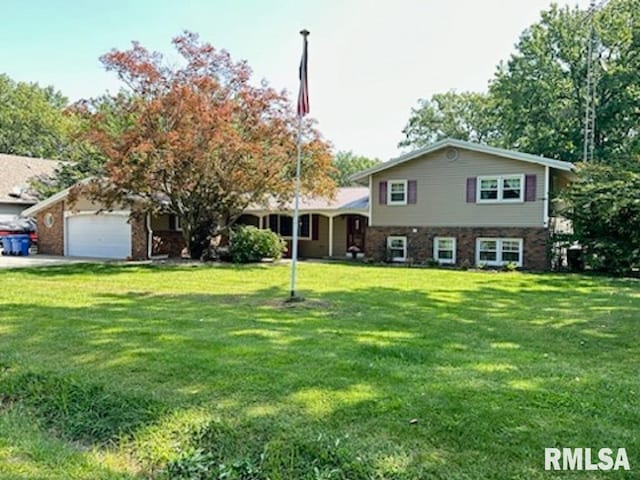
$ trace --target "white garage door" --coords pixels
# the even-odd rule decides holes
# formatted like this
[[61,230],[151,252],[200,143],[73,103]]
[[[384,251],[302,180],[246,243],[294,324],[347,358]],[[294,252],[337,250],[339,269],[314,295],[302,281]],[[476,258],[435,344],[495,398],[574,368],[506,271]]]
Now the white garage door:
[[131,255],[131,226],[127,222],[128,216],[124,215],[92,214],[66,217],[67,255],[71,256],[125,259]]

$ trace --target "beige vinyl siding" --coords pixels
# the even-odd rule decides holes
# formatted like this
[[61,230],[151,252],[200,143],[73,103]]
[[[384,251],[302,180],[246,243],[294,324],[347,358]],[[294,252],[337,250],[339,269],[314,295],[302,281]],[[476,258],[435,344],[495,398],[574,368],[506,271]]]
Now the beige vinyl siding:
[[170,218],[169,214],[156,214],[151,216],[151,229],[154,231],[165,231],[170,230]]
[[[371,200],[372,206],[372,225],[377,226],[502,226],[524,227],[543,226],[544,192],[544,166],[461,149],[457,149],[458,154],[457,159],[451,160],[446,157],[446,149],[431,153],[374,175],[373,179]],[[536,202],[492,203],[487,204],[466,202],[466,178],[490,175],[510,175],[513,174],[536,174]],[[380,205],[379,200],[379,182],[402,179],[417,180],[417,204],[400,206]]]
[[299,240],[299,248],[301,257],[320,258],[328,256],[329,249],[328,226],[329,218],[319,214],[318,219],[318,240]]
[[[67,201],[65,203],[65,209],[73,211],[96,211],[105,209],[105,205],[101,202],[93,201],[88,198],[84,196],[80,196],[73,204]],[[128,210],[128,207],[124,207],[120,205],[116,205],[109,210]]]
[[347,217],[344,215],[339,215],[341,216],[334,217],[333,234],[334,241],[333,256],[336,257],[341,257],[346,256],[347,242]]

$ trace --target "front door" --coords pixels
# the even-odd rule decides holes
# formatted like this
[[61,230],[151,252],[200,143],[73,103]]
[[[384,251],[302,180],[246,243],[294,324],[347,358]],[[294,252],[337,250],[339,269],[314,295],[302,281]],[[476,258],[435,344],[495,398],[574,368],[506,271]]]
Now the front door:
[[365,240],[366,217],[358,215],[349,215],[347,218],[347,252],[351,252],[350,247],[357,247],[357,252],[364,252]]

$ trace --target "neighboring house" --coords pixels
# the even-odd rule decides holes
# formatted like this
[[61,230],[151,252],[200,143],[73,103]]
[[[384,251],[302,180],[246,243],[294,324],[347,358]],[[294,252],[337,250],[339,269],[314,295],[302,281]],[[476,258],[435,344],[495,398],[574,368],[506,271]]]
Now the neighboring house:
[[353,180],[368,183],[371,194],[366,250],[367,256],[380,260],[424,262],[432,259],[442,264],[498,266],[512,262],[523,268],[541,270],[549,268],[550,229],[553,213],[550,199],[573,178],[573,164],[533,155],[450,139],[445,139],[354,175]]
[[37,177],[52,175],[61,162],[52,160],[4,154],[0,154],[0,222],[16,218],[27,208],[38,202],[29,186],[29,181]]
[[[525,269],[542,270],[549,268],[550,233],[554,216],[551,198],[573,178],[573,164],[542,157],[455,140],[447,139],[356,174],[352,178],[369,186],[338,189],[335,199],[302,199],[300,206],[300,257],[337,258],[348,256],[350,247],[376,260],[419,263],[433,260],[442,264],[499,266],[511,262]],[[166,215],[132,217],[127,209],[103,212],[101,206],[82,198],[73,206],[68,204],[66,189],[22,213],[36,217],[39,223],[40,252],[61,255],[143,259],[159,255],[180,256],[184,247],[181,231],[174,216]],[[237,223],[272,229],[290,242],[293,231],[292,206],[247,209]]]

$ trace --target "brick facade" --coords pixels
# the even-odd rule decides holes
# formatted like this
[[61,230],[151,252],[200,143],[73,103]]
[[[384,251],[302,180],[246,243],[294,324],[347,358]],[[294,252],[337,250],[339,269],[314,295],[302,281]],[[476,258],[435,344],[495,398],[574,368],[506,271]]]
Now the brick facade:
[[384,261],[386,254],[386,240],[388,236],[405,236],[407,240],[407,257],[419,264],[433,258],[433,237],[456,237],[456,265],[466,264],[475,265],[476,251],[476,239],[480,237],[511,238],[523,238],[523,268],[530,270],[547,270],[549,266],[548,255],[547,251],[549,234],[547,229],[534,227],[368,227],[366,233],[366,255],[377,261]]
[[129,220],[131,227],[131,258],[134,260],[143,260],[148,259],[148,232],[146,222],[146,215],[142,214],[132,215]]
[[153,238],[152,255],[167,255],[170,257],[181,257],[183,251],[186,246],[183,237],[182,232],[173,230],[160,230],[156,231],[153,231]]
[[[64,254],[64,236],[65,220],[64,215],[65,205],[65,201],[62,200],[36,213],[35,216],[38,227],[38,253],[63,256]],[[148,258],[148,238],[145,215],[133,216],[130,220],[132,237],[131,242],[132,249],[131,254],[131,258],[135,260],[143,260]],[[47,215],[51,215],[52,222],[47,226]]]
[[[53,255],[64,255],[64,201],[60,201],[45,209],[37,212],[35,216],[38,227],[38,253]],[[48,227],[45,219],[49,216],[52,221]]]

